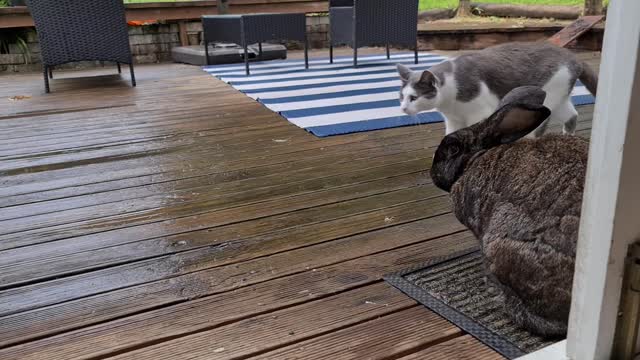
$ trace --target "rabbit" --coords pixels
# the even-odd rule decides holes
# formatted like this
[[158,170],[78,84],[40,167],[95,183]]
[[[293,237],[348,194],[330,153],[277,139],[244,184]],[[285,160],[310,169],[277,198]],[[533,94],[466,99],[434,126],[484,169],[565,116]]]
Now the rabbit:
[[543,104],[547,93],[538,87],[524,86],[513,89],[505,96],[494,113],[485,120],[447,135],[436,150],[430,174],[436,186],[450,193],[454,213],[458,220],[471,230],[480,243],[488,283],[497,289],[505,311],[518,326],[543,337],[558,337],[566,334],[571,301],[571,294],[582,199],[588,156],[588,140],[572,135],[546,135],[536,139],[522,138],[543,123],[551,112]]

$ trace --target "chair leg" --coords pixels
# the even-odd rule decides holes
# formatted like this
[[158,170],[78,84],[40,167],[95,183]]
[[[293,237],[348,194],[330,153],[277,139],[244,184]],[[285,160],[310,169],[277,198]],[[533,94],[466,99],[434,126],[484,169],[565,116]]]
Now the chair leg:
[[205,38],[204,44],[205,48],[206,60],[206,65],[210,65],[211,64],[210,62],[209,45],[208,41]]
[[304,46],[305,66],[305,69],[309,69],[309,65],[308,48],[308,41],[305,35]]
[[259,49],[259,55],[258,53],[259,60],[262,60],[263,56],[263,54],[262,43],[260,42],[258,43]]
[[52,71],[53,67],[51,66],[49,66],[48,69],[48,75],[50,79],[53,79],[53,75]]
[[389,43],[386,43],[386,53],[387,59],[390,59],[390,48]]
[[117,63],[117,67],[119,75],[120,74],[122,73],[121,69],[121,65],[118,61]]
[[357,60],[358,52],[357,47],[354,47],[353,56],[353,62],[354,68],[357,68],[358,64]]
[[418,51],[418,44],[416,40],[415,51],[414,55],[415,57],[415,64],[418,64],[419,60]]
[[331,43],[329,48],[330,60],[330,64],[333,64],[333,46]]
[[49,78],[48,76],[50,69],[49,67],[45,65],[43,69],[44,80],[45,86],[45,91],[46,93],[50,93]]
[[131,61],[130,65],[129,63],[131,78],[132,86],[135,87],[136,87],[136,81],[135,77],[133,61]]
[[246,74],[248,77],[250,74],[249,63],[248,52],[248,48],[245,42],[244,47],[244,58],[245,62]]

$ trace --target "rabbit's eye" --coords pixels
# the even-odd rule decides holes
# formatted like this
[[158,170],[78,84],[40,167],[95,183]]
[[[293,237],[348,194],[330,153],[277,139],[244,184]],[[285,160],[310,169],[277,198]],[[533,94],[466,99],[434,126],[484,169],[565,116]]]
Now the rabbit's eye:
[[457,146],[455,145],[450,147],[448,153],[449,153],[449,157],[451,157],[455,156],[460,152],[460,148]]
[[410,102],[415,102],[413,101],[417,100],[417,97],[413,95],[410,95],[409,98]]

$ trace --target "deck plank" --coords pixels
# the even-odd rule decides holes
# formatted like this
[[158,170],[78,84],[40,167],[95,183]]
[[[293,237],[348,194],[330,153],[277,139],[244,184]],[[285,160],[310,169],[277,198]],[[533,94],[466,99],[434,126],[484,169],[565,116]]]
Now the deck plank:
[[[463,230],[463,226],[454,221],[452,215],[442,215],[434,218],[428,218],[407,224],[383,229],[272,255],[242,262],[229,266],[215,267],[224,254],[227,246],[211,247],[202,250],[175,254],[156,259],[145,260],[78,275],[0,291],[0,297],[4,300],[0,305],[0,316],[2,316],[125,288],[130,289],[137,297],[153,288],[166,286],[181,287],[182,298],[187,298],[222,292],[311,268],[348,260],[376,252],[385,251]],[[146,305],[151,308],[160,305],[164,299],[149,298]]]
[[[118,351],[127,348],[137,348],[146,343],[156,343],[165,338],[175,338],[267,312],[375,283],[385,274],[401,270],[452,252],[467,250],[478,245],[471,235],[465,232],[427,241],[385,252],[377,253],[327,266],[307,269],[302,272],[239,288],[235,290],[188,301],[187,294],[180,293],[180,288],[169,283],[147,289],[146,295],[163,300],[166,307],[148,308],[140,301],[130,301],[137,298],[133,289],[127,289],[38,309],[0,318],[0,346],[19,343],[34,339],[44,338],[0,351],[2,357],[37,358],[44,355],[55,356],[71,351],[81,358]],[[70,331],[57,336],[44,337],[66,331]]]
[[[277,214],[338,201],[345,200],[414,185],[396,178],[387,181],[379,178],[365,183],[357,182],[329,188],[323,191],[305,191],[293,196],[279,196],[262,201],[249,203],[243,206],[226,207],[224,203],[225,197],[215,197],[210,200],[211,204],[187,204],[172,211],[165,211],[163,207],[156,207],[148,210],[121,214],[47,227],[38,227],[17,233],[0,234],[0,250],[8,249],[59,240],[72,237],[89,236],[102,237],[126,232],[128,241],[134,238],[143,239],[224,225],[229,223]],[[423,169],[427,160],[421,152],[392,155],[381,159],[341,164],[347,169],[353,163],[353,170],[372,170],[390,163],[398,163],[404,174],[417,172]],[[253,189],[251,185],[254,181],[225,182],[216,188],[221,192],[239,193]],[[302,170],[287,178],[279,177],[269,180],[274,184],[295,178],[301,181],[309,178],[309,173]],[[342,166],[338,163],[331,171],[340,171]],[[176,201],[169,197],[166,202]],[[345,176],[336,179],[349,179]],[[197,194],[189,194],[197,198]],[[264,182],[264,178],[257,181]]]
[[[121,201],[139,199],[155,195],[168,186],[177,193],[197,189],[206,189],[211,186],[211,179],[217,168],[219,172],[225,172],[245,170],[256,167],[261,167],[286,163],[292,159],[301,157],[318,158],[338,154],[342,151],[352,152],[362,150],[374,151],[381,146],[388,147],[399,146],[397,142],[406,143],[412,143],[416,141],[424,141],[423,137],[416,134],[387,139],[346,144],[338,149],[332,146],[304,151],[304,154],[292,153],[217,163],[212,173],[195,174],[191,173],[186,177],[160,183],[155,182],[151,184],[116,190],[76,196],[73,202],[63,198],[29,204],[14,204],[10,207],[6,207],[0,216],[0,220],[15,219],[21,217],[31,216]],[[6,198],[0,200],[5,203],[11,203]],[[273,184],[269,183],[267,187],[273,188]]]
[[[188,352],[190,358],[215,359],[228,359],[261,351],[266,344],[273,346],[288,344],[363,322],[415,306],[416,302],[382,282],[334,295],[317,301],[310,301],[294,307],[256,316],[206,331],[164,342],[128,352],[115,358],[161,359],[185,358]],[[45,355],[50,359],[78,359],[74,352],[68,351],[59,356],[50,354]],[[35,359],[38,357],[2,357],[6,359]],[[298,321],[303,314],[310,321]]]
[[[284,346],[351,326],[412,307],[417,303],[383,282],[331,296],[320,301],[312,301],[293,307],[239,321],[228,325],[150,346],[113,357],[113,359],[150,359],[167,358],[216,359],[230,359],[246,357],[278,347]],[[306,321],[299,321],[303,316]]]
[[454,359],[459,360],[501,360],[505,358],[484,345],[470,335],[465,335],[437,345],[401,358],[398,360],[450,360]]
[[328,360],[345,359],[394,359],[405,354],[429,347],[463,335],[462,331],[437,315],[427,310],[422,306],[417,306],[398,312],[377,319],[309,340],[284,347],[274,351],[252,357],[257,360],[289,360],[324,359]]
[[[448,201],[439,193],[416,187],[412,187],[354,200],[315,207],[278,216],[274,216],[247,221],[241,225],[236,224],[184,234],[135,242],[92,250],[61,255],[56,243],[48,243],[43,247],[26,252],[16,249],[10,263],[0,265],[3,276],[0,282],[0,288],[66,276],[121,264],[180,253],[200,252],[215,247],[231,247],[218,262],[218,266],[225,263],[315,244],[334,239],[405,223],[448,212]],[[311,238],[303,236],[308,233],[316,234]],[[48,255],[57,252],[56,257]]]
[[[4,206],[8,206],[26,203],[115,190],[162,182],[168,182],[188,178],[207,176],[218,173],[217,166],[223,167],[232,162],[236,170],[245,161],[252,159],[258,161],[266,156],[287,156],[304,158],[305,153],[297,153],[306,150],[317,155],[333,144],[351,142],[352,137],[319,143],[313,140],[300,144],[289,136],[279,138],[268,137],[265,144],[251,141],[252,147],[246,143],[224,146],[219,143],[219,149],[210,151],[198,149],[185,153],[194,164],[176,156],[161,157],[145,155],[135,159],[114,159],[118,163],[105,162],[85,165],[79,170],[75,168],[52,169],[38,173],[23,172],[7,178],[5,183],[15,190],[6,193],[10,197],[2,199]],[[260,147],[260,152],[252,151],[254,145]],[[233,153],[233,157],[225,156],[227,152]],[[211,163],[217,167],[210,169]],[[386,143],[382,139],[381,147]],[[370,135],[367,140],[375,137]]]
[[[235,232],[237,236],[255,235],[262,231],[278,229],[265,227],[265,218],[276,220],[294,211],[312,211],[313,207],[328,206],[341,202],[332,200],[340,192],[339,188],[343,187],[352,192],[349,201],[430,183],[418,169],[422,166],[417,160],[374,169],[359,171],[337,177],[328,177],[319,182],[302,182],[294,185],[289,184],[251,191],[232,193],[222,198],[226,201],[233,202],[243,198],[248,202],[243,208],[251,210],[247,206],[251,204],[258,204],[253,208],[260,210],[259,217],[248,220],[253,229],[247,229],[238,222],[230,222],[225,218],[220,219],[213,210],[196,218],[207,219],[207,223],[199,224],[186,218],[182,220],[155,224],[157,225],[172,224],[171,228],[163,229],[148,225],[136,236],[136,229],[120,230],[60,240],[31,246],[29,254],[19,249],[6,250],[0,254],[6,255],[0,262],[0,266],[20,262],[31,258],[31,253],[39,253],[44,256],[59,256],[151,239],[175,236],[189,232],[196,232],[195,235],[216,227],[216,236],[220,236],[223,241],[226,228]],[[262,210],[259,204],[271,206],[274,202],[268,199],[262,202],[254,200],[254,196],[260,198],[266,193],[272,192],[275,198],[292,200],[286,194],[282,195],[282,191],[287,191],[291,187],[296,187],[299,192],[293,195],[302,196],[306,201],[315,193],[314,201],[309,201],[305,207],[301,205]],[[374,188],[366,192],[362,192],[368,185]],[[223,210],[224,200],[217,205]],[[260,232],[254,234],[253,228]],[[212,207],[217,203],[212,201]],[[325,188],[334,188],[326,191]]]
[[[218,172],[205,177],[191,178],[187,181],[173,182],[179,189],[173,188],[175,203],[172,203],[168,197],[157,191],[145,189],[153,195],[141,198],[135,191],[131,191],[121,201],[133,200],[121,207],[120,202],[116,203],[105,197],[107,204],[94,203],[87,209],[70,208],[66,210],[59,207],[52,211],[47,203],[43,203],[10,209],[8,213],[0,216],[0,228],[7,229],[0,233],[18,232],[36,228],[36,226],[51,227],[65,222],[70,223],[118,214],[123,214],[123,208],[128,212],[135,212],[155,208],[159,206],[169,209],[173,208],[172,213],[179,213],[178,208],[197,202],[205,202],[212,197],[220,197],[221,193],[219,186],[224,183],[251,180],[251,184],[246,186],[253,190],[273,185],[274,174],[281,178],[279,183],[292,182],[352,172],[346,165],[353,164],[353,169],[357,170],[370,163],[374,166],[382,161],[388,160],[392,162],[398,158],[395,154],[429,156],[429,152],[422,151],[431,141],[424,138],[376,148],[354,149],[346,154],[331,154],[331,152],[300,161],[292,160],[285,162],[283,158],[272,165],[251,162],[236,170],[222,167]],[[329,164],[334,164],[333,172],[318,174],[318,170]],[[218,168],[217,164],[209,163],[202,166],[213,169]],[[424,160],[425,168],[430,164]],[[55,218],[50,214],[55,211]],[[47,216],[37,216],[41,213]]]

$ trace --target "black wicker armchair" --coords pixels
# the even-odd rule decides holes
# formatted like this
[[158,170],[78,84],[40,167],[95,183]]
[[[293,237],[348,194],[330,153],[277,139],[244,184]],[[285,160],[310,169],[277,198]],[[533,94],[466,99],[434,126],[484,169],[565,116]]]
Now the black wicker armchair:
[[330,30],[330,62],[333,63],[333,47],[339,45],[350,45],[354,50],[354,66],[357,66],[357,49],[360,47],[376,45],[386,45],[387,58],[390,58],[389,45],[406,46],[415,49],[415,63],[418,63],[417,34],[418,12],[418,0],[329,0]]
[[46,92],[50,92],[49,79],[52,75],[52,67],[66,63],[81,61],[111,61],[117,63],[118,72],[121,73],[120,63],[129,64],[131,76],[132,86],[136,85],[124,6],[122,0],[28,0],[27,3],[35,24],[40,43]]

